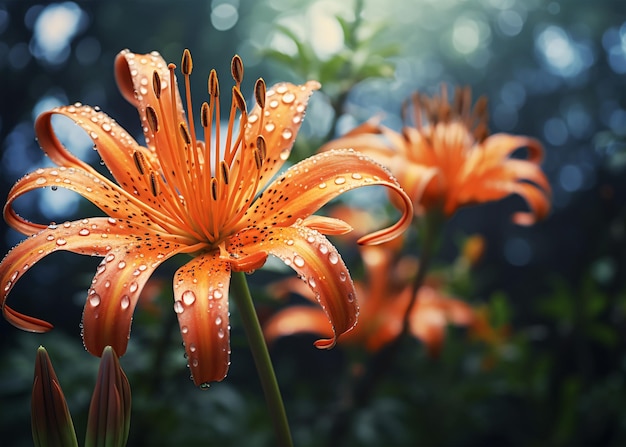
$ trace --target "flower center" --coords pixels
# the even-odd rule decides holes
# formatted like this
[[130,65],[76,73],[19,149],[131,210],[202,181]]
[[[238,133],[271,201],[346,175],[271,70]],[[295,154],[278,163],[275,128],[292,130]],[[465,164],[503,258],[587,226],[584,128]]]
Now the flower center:
[[[211,248],[216,248],[227,237],[238,230],[237,224],[251,204],[257,191],[260,170],[266,157],[266,142],[261,134],[252,139],[245,131],[248,121],[246,103],[240,89],[243,76],[243,64],[239,56],[233,57],[231,65],[231,73],[234,80],[229,118],[225,137],[220,128],[220,90],[216,71],[212,70],[208,78],[209,101],[202,104],[200,118],[204,141],[198,139],[194,122],[189,79],[193,66],[190,52],[186,49],[182,59],[181,70],[185,80],[185,96],[188,120],[176,94],[175,65],[169,64],[170,96],[162,95],[162,83],[158,72],[154,71],[152,85],[156,101],[146,106],[145,113],[151,141],[154,145],[158,166],[151,166],[142,152],[136,152],[133,157],[138,171],[144,178],[163,212],[176,223],[157,221],[172,233],[190,238]],[[266,87],[263,79],[258,79],[255,86],[255,97],[260,109],[264,108]]]

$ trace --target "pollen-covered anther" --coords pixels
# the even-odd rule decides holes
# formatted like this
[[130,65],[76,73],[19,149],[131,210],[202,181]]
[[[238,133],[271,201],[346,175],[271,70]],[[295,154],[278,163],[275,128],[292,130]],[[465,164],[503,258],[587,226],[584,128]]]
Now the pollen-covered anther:
[[185,49],[183,53],[181,65],[181,72],[186,76],[190,75],[192,71],[193,68],[193,64],[191,54],[189,50]]
[[147,167],[144,154],[143,153],[139,151],[135,151],[133,154],[133,159],[136,167],[140,175],[144,175],[147,170],[146,167]]
[[153,90],[157,99],[160,99],[162,86],[161,85],[161,81],[159,73],[155,70],[153,73],[152,84]]
[[244,98],[242,94],[238,88],[237,87],[233,87],[233,102],[239,110],[245,113],[246,111],[246,103]]
[[217,201],[218,193],[218,183],[216,178],[212,176],[210,184],[211,188],[211,193],[213,200]]
[[229,174],[230,176],[229,168],[225,161],[221,161],[220,164],[220,170],[222,178],[221,177],[222,182],[226,185],[228,185],[229,181]]
[[157,133],[159,129],[159,126],[157,114],[154,108],[148,105],[147,107],[146,105],[146,117],[148,124],[149,127],[152,133]]
[[159,194],[160,190],[160,187],[158,181],[158,174],[153,171],[151,171],[149,176],[151,192],[155,197]]
[[255,84],[254,93],[255,91],[255,99],[259,107],[262,109],[265,107],[266,89],[266,85],[263,79],[262,78],[258,78]]
[[219,84],[216,70],[212,69],[209,75],[208,80],[208,92],[211,96],[216,98],[219,97]]
[[190,145],[191,143],[191,138],[185,124],[181,122],[179,126],[179,130],[182,137],[186,145]]
[[256,147],[253,151],[253,154],[256,166],[258,170],[260,170],[262,166],[263,162],[263,158],[259,149],[257,148]]
[[244,73],[244,69],[242,60],[239,55],[235,55],[232,59],[231,64],[231,74],[238,86],[242,82]]
[[266,159],[267,151],[267,145],[265,139],[262,135],[259,135],[256,140],[256,145],[259,152],[259,154],[262,160]]
[[207,102],[202,103],[201,112],[201,122],[202,126],[206,128],[207,127],[209,126],[209,122],[210,108]]

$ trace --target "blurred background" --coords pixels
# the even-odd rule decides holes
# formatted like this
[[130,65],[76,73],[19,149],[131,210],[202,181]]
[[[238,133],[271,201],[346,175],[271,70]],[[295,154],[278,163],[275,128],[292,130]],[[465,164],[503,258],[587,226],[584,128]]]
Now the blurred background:
[[[142,1],[110,0],[106,2],[58,2],[0,1],[0,195],[3,201],[13,183],[25,173],[49,164],[34,139],[33,124],[36,115],[54,106],[78,102],[100,107],[140,140],[138,113],[119,94],[113,76],[113,59],[124,47],[140,54],[158,50],[166,60],[179,64],[183,49],[190,48],[194,59],[192,86],[196,105],[205,98],[207,73],[214,67],[228,85],[230,57],[239,53],[247,69],[242,90],[251,99],[253,82],[261,75],[267,82],[321,80],[323,89],[313,97],[290,162],[312,155],[321,144],[376,115],[397,131],[401,128],[400,105],[414,90],[435,94],[443,83],[471,86],[474,96],[488,96],[491,130],[537,137],[545,146],[544,168],[553,189],[553,209],[547,220],[530,227],[515,226],[510,213],[525,206],[518,197],[462,210],[449,221],[433,268],[449,274],[468,236],[481,235],[485,248],[479,261],[448,286],[457,297],[488,310],[493,326],[504,334],[497,343],[476,343],[461,329],[450,328],[440,356],[432,359],[416,339],[402,346],[402,361],[395,363],[367,405],[352,410],[341,445],[556,445],[626,445],[626,4],[620,0],[345,0],[224,0]],[[129,445],[272,445],[273,438],[262,395],[236,310],[232,309],[232,364],[228,378],[203,392],[189,380],[175,316],[171,309],[171,280],[176,262],[160,268],[135,316],[129,351],[121,360],[134,392]],[[0,320],[0,437],[2,445],[31,445],[29,406],[36,347],[43,343],[51,356],[82,440],[98,361],[83,350],[79,328],[86,292],[99,260],[60,252],[43,259],[11,293],[10,306],[52,322],[56,330],[44,335],[25,334]],[[355,363],[349,350],[318,351],[312,345],[314,334],[278,339],[271,350],[297,446],[330,445],[334,413]],[[61,222],[93,215],[92,206],[68,191],[44,189],[27,195],[16,204],[21,214],[38,223]],[[281,306],[268,296],[265,284],[293,274],[272,266],[248,276],[262,319]],[[58,126],[72,151],[97,166],[99,160],[90,140],[75,125]],[[23,238],[1,222],[0,252],[5,253]],[[358,279],[361,269],[356,251],[339,243],[339,248]]]

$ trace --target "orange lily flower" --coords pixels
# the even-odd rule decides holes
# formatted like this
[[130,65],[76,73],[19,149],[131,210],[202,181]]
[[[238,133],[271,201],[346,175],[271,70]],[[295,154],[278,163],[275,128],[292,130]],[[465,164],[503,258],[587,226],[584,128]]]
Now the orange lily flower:
[[[355,282],[360,304],[359,324],[351,331],[339,339],[339,344],[365,346],[369,351],[376,352],[397,338],[402,330],[403,320],[409,301],[412,288],[407,273],[415,270],[403,261],[393,264],[393,252],[386,246],[369,246],[362,249],[363,261],[368,283]],[[422,341],[431,355],[436,356],[442,345],[448,323],[467,327],[473,324],[475,317],[474,311],[466,302],[444,295],[436,284],[425,284],[418,290],[418,298],[410,316],[409,329],[412,335]],[[332,329],[323,313],[318,308],[304,305],[294,305],[279,311],[265,323],[264,332],[268,341],[272,342],[278,337],[301,333],[316,333],[326,336],[332,334]],[[295,281],[291,278],[273,286],[273,293],[278,296],[284,296],[293,292],[312,300],[310,291],[303,286],[302,281]]]
[[[543,157],[543,149],[540,143],[532,138],[501,133],[489,136],[487,125],[487,106],[485,97],[479,99],[472,109],[471,102],[471,92],[469,88],[457,89],[453,104],[449,104],[447,89],[444,85],[440,96],[427,97],[416,93],[411,98],[413,125],[405,125],[400,134],[372,120],[357,127],[343,136],[325,145],[322,150],[340,147],[351,147],[370,156],[389,168],[413,200],[416,213],[440,208],[448,218],[463,206],[498,200],[513,194],[521,196],[528,204],[531,212],[518,212],[512,217],[517,224],[528,225],[546,216],[550,207],[549,199],[551,188],[539,165]],[[527,159],[512,158],[513,152],[526,147]],[[407,103],[402,110],[406,122],[410,111]]]
[[[56,108],[39,116],[34,127],[41,147],[57,167],[39,169],[19,180],[11,190],[4,211],[5,220],[14,228],[30,236],[11,251],[0,264],[0,304],[6,319],[21,329],[36,332],[49,331],[51,324],[15,311],[5,304],[9,291],[33,264],[57,249],[104,257],[89,288],[83,315],[83,339],[87,350],[98,357],[108,344],[121,356],[126,350],[133,311],[145,283],[159,265],[176,254],[187,253],[194,258],[176,272],[174,280],[174,304],[193,380],[198,385],[225,378],[230,358],[228,296],[230,271],[250,271],[262,267],[269,253],[280,258],[308,282],[333,327],[331,337],[316,343],[321,348],[333,347],[337,337],[354,327],[358,312],[353,284],[338,252],[324,235],[349,231],[349,226],[339,220],[312,215],[323,205],[343,192],[365,185],[382,185],[396,192],[404,215],[394,225],[361,238],[360,243],[378,243],[394,238],[410,225],[412,202],[385,168],[351,150],[340,150],[317,155],[300,162],[273,179],[289,155],[310,95],[320,86],[315,80],[298,86],[283,82],[267,90],[262,78],[255,83],[256,107],[249,113],[240,88],[244,67],[238,55],[233,58],[231,70],[235,82],[226,135],[220,134],[219,83],[214,69],[208,77],[209,101],[201,105],[201,127],[194,124],[189,83],[193,63],[188,49],[183,54],[181,69],[185,79],[186,117],[176,81],[174,64],[167,64],[157,52],[139,56],[125,49],[115,60],[115,75],[122,94],[139,110],[146,146],[141,146],[115,121],[96,108],[78,104]],[[75,191],[100,208],[107,215],[47,226],[30,222],[17,215],[12,206],[18,197],[34,189],[49,186],[62,187]],[[114,181],[71,154],[59,141],[50,121],[55,114],[68,117],[88,133]]]

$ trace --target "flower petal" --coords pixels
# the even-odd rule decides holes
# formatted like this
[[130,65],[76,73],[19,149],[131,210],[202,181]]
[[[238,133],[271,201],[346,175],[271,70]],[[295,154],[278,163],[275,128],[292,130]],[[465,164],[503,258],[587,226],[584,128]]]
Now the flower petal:
[[321,309],[308,306],[290,306],[273,315],[264,325],[263,331],[267,341],[271,343],[280,337],[303,333],[307,333],[318,334],[325,337],[333,337],[333,332],[327,316]]
[[239,251],[244,254],[264,251],[278,257],[295,270],[313,292],[317,301],[325,312],[333,328],[333,338],[319,340],[314,344],[320,348],[330,348],[334,346],[337,337],[355,326],[358,313],[358,307],[355,297],[355,290],[349,273],[341,257],[334,246],[319,232],[303,226],[274,228],[265,232],[255,228],[246,229],[232,239],[228,251],[232,253]]
[[[146,106],[150,105],[157,110],[158,114],[165,119],[162,125],[177,126],[182,122],[186,122],[181,100],[175,78],[173,82],[167,64],[157,51],[149,54],[135,54],[127,50],[122,50],[115,59],[115,75],[118,86],[122,94],[139,112],[146,143],[149,149],[154,153],[156,147],[146,113]],[[178,129],[172,127],[163,132],[157,132],[155,138],[165,140],[159,143],[163,147],[168,147],[167,140],[167,135],[178,135]],[[158,74],[160,82],[160,94],[158,99],[153,86],[155,70]],[[174,93],[174,100],[171,99]]]
[[[122,188],[146,202],[156,204],[154,197],[148,190],[148,170],[158,170],[158,161],[152,152],[139,145],[126,131],[104,112],[98,111],[89,106],[79,105],[61,107],[42,113],[36,120],[35,129],[39,143],[44,151],[54,163],[60,166],[81,168],[91,174],[99,176],[95,169],[74,157],[63,145],[58,139],[52,124],[52,118],[56,115],[66,116],[83,129],[91,139],[102,160],[117,182]],[[144,173],[140,172],[134,157],[137,157],[136,153],[141,153]]]
[[127,225],[143,225],[147,227],[155,227],[155,219],[167,226],[174,227],[178,224],[156,210],[150,208],[109,180],[97,173],[92,173],[79,168],[72,168],[60,167],[58,168],[41,168],[21,178],[10,190],[4,209],[4,217],[8,224],[13,228],[25,234],[30,235],[44,229],[47,225],[32,223],[17,215],[12,206],[14,201],[20,196],[32,190],[48,186],[56,186],[71,190],[81,195],[98,207],[109,216],[127,221]]
[[156,268],[163,262],[172,256],[186,249],[184,245],[173,243],[154,233],[142,233],[141,236],[118,234],[116,238],[119,243],[108,251],[97,269],[88,293],[83,313],[83,339],[86,349],[94,355],[100,356],[106,346],[111,346],[120,357],[126,352],[133,312],[142,289]]
[[272,178],[288,158],[303,119],[309,98],[314,91],[320,89],[320,84],[316,81],[309,81],[302,85],[296,85],[289,83],[279,83],[267,90],[265,105],[263,111],[257,104],[248,117],[248,124],[245,130],[246,141],[255,141],[260,134],[266,141],[267,152],[262,164],[258,188],[260,191]]
[[23,241],[11,250],[0,263],[0,285],[2,292],[0,296],[0,303],[5,317],[10,323],[23,330],[34,332],[46,332],[52,328],[51,324],[42,320],[27,316],[15,311],[5,304],[8,294],[20,278],[37,262],[49,254],[59,249],[92,256],[103,256],[116,245],[127,243],[111,235],[112,224],[107,218],[93,218],[72,222],[67,222],[61,225],[52,225]]
[[387,187],[396,193],[402,216],[398,222],[390,227],[360,238],[359,243],[377,244],[390,240],[398,236],[410,226],[413,212],[411,200],[385,168],[372,160],[352,150],[331,150],[310,157],[289,168],[284,174],[270,184],[244,216],[244,223],[249,225],[268,226],[288,226],[311,215],[329,201],[342,193],[361,186],[380,185]]
[[230,277],[230,266],[228,262],[220,259],[217,251],[194,259],[177,271],[174,280],[174,309],[177,315],[189,365],[194,383],[198,386],[206,386],[209,382],[220,381],[227,375],[230,353],[230,337],[228,292]]

